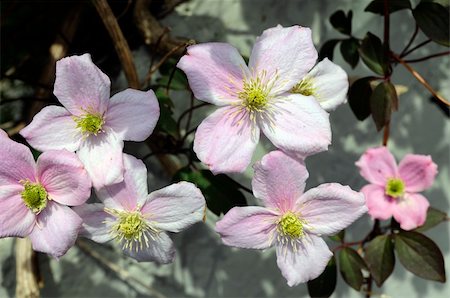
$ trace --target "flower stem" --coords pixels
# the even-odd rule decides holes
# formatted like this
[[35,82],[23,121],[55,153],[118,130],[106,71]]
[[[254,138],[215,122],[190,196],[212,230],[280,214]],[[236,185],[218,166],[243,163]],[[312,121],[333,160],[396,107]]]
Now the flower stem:
[[407,60],[403,60],[407,63],[412,63],[424,61],[433,58],[443,56],[449,55],[450,53],[450,51],[445,51],[447,52],[443,52],[430,55],[420,58]]

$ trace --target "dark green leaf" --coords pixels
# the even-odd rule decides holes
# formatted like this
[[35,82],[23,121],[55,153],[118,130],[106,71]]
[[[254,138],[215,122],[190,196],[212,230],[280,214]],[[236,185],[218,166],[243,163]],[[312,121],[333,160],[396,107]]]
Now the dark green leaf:
[[363,281],[362,269],[368,269],[364,261],[358,253],[352,248],[346,247],[340,251],[339,256],[339,266],[341,274],[346,283],[356,290],[359,291],[362,285]]
[[450,45],[450,33],[449,26],[450,28],[449,15],[449,9],[437,3],[431,2],[427,2],[421,1],[416,7],[413,11],[413,15],[418,25],[423,32],[431,39],[437,43],[449,47]]
[[333,60],[334,49],[337,44],[340,40],[338,39],[333,39],[329,40],[323,44],[319,52],[319,59],[321,60],[325,58],[327,58],[331,60]]
[[443,256],[438,246],[429,238],[417,232],[408,232],[404,231],[395,235],[395,247],[399,260],[406,269],[418,276],[425,279],[442,282],[446,281],[444,262]]
[[[411,4],[409,0],[389,0],[388,3],[388,9],[389,13],[391,13],[404,9],[411,9]],[[365,9],[365,11],[370,12],[377,14],[384,15],[384,0],[375,0],[369,3],[369,4]]]
[[178,132],[177,131],[177,124],[175,120],[172,115],[172,111],[165,106],[166,105],[161,105],[160,108],[160,116],[157,123],[157,130],[165,132],[170,135],[176,137]]
[[309,295],[312,297],[330,297],[334,291],[336,286],[337,278],[337,268],[335,259],[334,254],[326,266],[326,267],[323,273],[315,279],[311,280],[307,283]]
[[330,239],[336,242],[343,242],[344,240],[345,234],[345,230],[341,230],[341,231],[334,235],[329,236]]
[[347,35],[351,35],[352,25],[351,27],[352,17],[353,14],[351,10],[349,11],[347,15],[346,15],[344,11],[340,10],[332,14],[330,18],[330,22],[335,29],[340,32]]
[[362,121],[366,119],[371,113],[370,104],[370,98],[373,92],[372,88],[370,83],[376,78],[372,77],[365,77],[357,80],[350,86],[348,99],[350,107],[358,120]]
[[355,68],[359,60],[359,55],[358,50],[359,44],[358,40],[354,38],[350,38],[341,42],[340,46],[340,50],[343,57],[346,62],[350,64],[352,68]]
[[396,91],[394,86],[388,81],[383,81],[375,88],[370,98],[370,105],[371,109],[372,117],[376,125],[377,130],[380,131],[390,120],[392,111],[395,105],[398,100]]
[[447,215],[446,213],[431,207],[429,207],[427,211],[427,215],[425,223],[421,226],[415,229],[415,231],[419,232],[423,232],[437,225],[442,222],[447,220]]
[[376,36],[369,32],[368,32],[363,40],[359,49],[359,53],[363,61],[371,70],[380,75],[384,75],[390,72],[390,67],[388,58],[385,54],[381,40]]
[[224,214],[233,207],[238,206],[245,206],[247,205],[245,197],[238,189],[235,182],[225,174],[213,175],[209,170],[193,171],[187,167],[179,170],[173,178],[173,181],[187,181],[196,184],[200,189],[205,197],[208,209],[217,215]]
[[186,90],[188,85],[187,79],[185,74],[181,70],[177,69],[176,68],[172,75],[172,73],[165,75],[161,76],[157,81],[157,84],[165,88],[169,87],[169,89],[174,90]]
[[374,279],[377,285],[380,287],[393,271],[395,263],[395,258],[393,250],[393,246],[392,242],[391,235],[382,235],[375,238],[366,246],[365,251],[365,260]]

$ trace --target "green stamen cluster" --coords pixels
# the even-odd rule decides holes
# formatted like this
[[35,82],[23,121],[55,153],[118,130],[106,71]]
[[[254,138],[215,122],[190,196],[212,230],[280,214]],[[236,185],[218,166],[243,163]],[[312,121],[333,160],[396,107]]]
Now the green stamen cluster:
[[123,213],[119,218],[118,231],[125,239],[130,240],[139,240],[143,231],[144,231],[146,226],[145,222],[140,214],[141,213]]
[[405,189],[405,185],[402,179],[394,178],[390,178],[392,179],[389,179],[386,185],[385,193],[390,196],[394,198],[400,197],[404,195]]
[[292,88],[291,92],[294,93],[300,94],[306,96],[314,95],[313,81],[309,78],[305,78]]
[[281,233],[288,236],[292,238],[298,238],[302,236],[303,236],[303,224],[304,222],[297,216],[293,213],[291,212],[287,212],[287,213],[283,215],[278,224],[279,229]]
[[27,181],[23,184],[25,189],[21,192],[21,196],[25,204],[29,209],[35,213],[39,213],[41,211],[45,208],[47,204],[48,196],[47,192],[43,186],[38,183],[32,183],[29,181]]
[[81,117],[74,117],[74,121],[76,122],[77,126],[77,128],[79,128],[83,134],[87,134],[89,135],[91,134],[96,135],[101,132],[104,122],[102,116],[98,114],[92,114],[88,113]]
[[260,112],[264,110],[268,103],[268,97],[269,93],[266,89],[262,84],[260,78],[255,80],[247,81],[244,82],[243,91],[239,92],[238,97],[243,100],[243,105],[250,111],[255,111]]

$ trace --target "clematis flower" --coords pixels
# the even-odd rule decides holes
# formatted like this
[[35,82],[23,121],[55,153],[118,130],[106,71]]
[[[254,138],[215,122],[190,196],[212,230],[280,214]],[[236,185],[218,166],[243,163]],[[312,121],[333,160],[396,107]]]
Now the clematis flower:
[[91,181],[81,162],[75,154],[66,150],[53,150],[40,154],[36,164],[29,148],[10,139],[4,131],[0,130],[0,238],[7,237],[29,237],[34,250],[50,254],[55,257],[59,257],[65,254],[70,247],[74,245],[82,220],[69,206],[74,206],[82,204],[90,197]]
[[124,182],[108,186],[96,192],[98,197],[103,203],[85,204],[74,209],[84,220],[80,235],[91,239],[96,242],[103,243],[114,239],[122,245],[124,253],[140,261],[154,261],[160,263],[169,263],[173,261],[175,253],[172,241],[166,232],[178,232],[202,220],[205,209],[205,200],[199,189],[191,183],[185,182],[176,183],[148,194],[147,185],[147,170],[143,162],[129,155],[124,154]]
[[309,155],[326,150],[331,141],[331,133],[328,115],[320,106],[314,97],[291,93],[291,89],[303,79],[316,62],[317,52],[313,45],[310,29],[298,26],[285,28],[279,26],[265,30],[256,41],[251,54],[248,66],[235,48],[225,43],[206,43],[188,47],[187,54],[181,58],[177,66],[186,73],[190,86],[196,98],[221,107],[203,121],[197,129],[194,142],[194,150],[201,161],[208,165],[213,173],[227,172],[243,172],[249,164],[260,137],[260,130],[277,148],[304,156]]
[[334,234],[345,228],[367,211],[363,194],[353,191],[348,187],[335,183],[323,184],[304,193],[305,182],[308,177],[308,173],[304,164],[286,155],[280,151],[274,151],[264,156],[262,160],[254,165],[255,171],[252,186],[255,197],[261,199],[265,207],[254,206],[248,207],[233,207],[216,225],[216,230],[220,235],[224,244],[241,248],[264,249],[276,246],[277,264],[290,287],[315,278],[322,273],[332,255],[324,240],[320,236]]
[[432,161],[431,156],[410,154],[406,155],[400,163],[398,167],[394,158],[386,147],[369,148],[356,163],[360,170],[360,174],[370,183],[360,190],[365,194],[369,214],[374,218],[384,220],[388,219],[393,216],[403,230],[411,230],[425,223],[429,201],[419,193],[431,186],[437,173],[437,165]]
[[56,149],[65,149],[76,152],[91,177],[95,188],[99,188],[105,185],[121,182],[123,178],[123,163],[122,159],[123,141],[144,141],[152,132],[159,117],[159,105],[154,93],[150,90],[146,92],[130,89],[117,93],[110,100],[110,79],[94,65],[89,54],[85,54],[81,56],[71,56],[59,60],[56,65],[56,76],[54,94],[64,106],[49,106],[42,109],[28,126],[21,130],[20,134],[35,148],[41,151]]

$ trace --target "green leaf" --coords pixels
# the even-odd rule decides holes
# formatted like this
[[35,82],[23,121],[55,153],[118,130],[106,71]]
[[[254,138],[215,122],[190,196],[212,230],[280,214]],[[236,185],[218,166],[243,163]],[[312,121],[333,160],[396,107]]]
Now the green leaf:
[[347,15],[346,15],[344,11],[340,10],[332,14],[330,18],[330,22],[333,27],[338,31],[342,33],[347,35],[351,35],[352,28],[351,23],[352,25],[352,18],[353,14],[351,10],[349,11]]
[[352,248],[346,247],[340,251],[339,256],[339,266],[341,274],[346,283],[356,290],[359,291],[361,288],[363,281],[362,269],[368,269],[364,261],[358,253]]
[[237,185],[231,178],[224,174],[214,175],[209,170],[193,171],[188,167],[180,169],[174,176],[173,179],[174,182],[183,181],[191,182],[197,185],[200,189],[205,197],[208,209],[217,215],[224,214],[232,208],[236,206],[246,206],[247,204],[245,197],[242,192],[238,190]]
[[391,235],[382,235],[373,239],[365,248],[365,260],[367,264],[375,282],[380,287],[393,271],[395,263],[395,258],[393,249],[393,245]]
[[177,128],[177,123],[173,117],[172,114],[174,113],[164,105],[160,105],[160,116],[157,123],[157,130],[162,131],[176,138],[178,133]]
[[431,207],[429,207],[427,211],[427,215],[425,223],[421,226],[415,229],[414,231],[419,232],[423,232],[437,225],[442,222],[447,220],[447,215],[446,213]]
[[307,285],[308,287],[308,292],[311,297],[330,297],[334,291],[336,286],[337,280],[337,270],[336,261],[334,255],[333,255],[326,267],[323,273],[313,280],[308,281]]
[[450,46],[450,32],[449,11],[448,7],[445,7],[438,3],[425,1],[421,1],[413,10],[413,15],[419,27],[424,33],[426,35],[435,42],[448,47]]
[[323,44],[319,52],[319,60],[326,58],[333,60],[334,53],[334,49],[337,44],[340,40],[338,39],[333,39],[329,40]]
[[350,86],[348,98],[349,104],[353,112],[358,120],[362,121],[366,119],[371,113],[370,102],[370,98],[373,92],[370,82],[376,79],[373,77],[365,77],[357,80]]
[[341,230],[341,231],[334,235],[329,236],[329,237],[332,241],[339,242],[343,242],[344,240],[345,234],[345,230]]
[[[411,4],[409,0],[389,0],[388,3],[388,9],[389,13],[391,13],[404,9],[411,9]],[[368,6],[366,7],[364,11],[375,13],[375,14],[384,15],[384,0],[375,0],[371,2],[370,2]]]
[[343,40],[340,45],[340,50],[343,57],[346,62],[350,64],[352,68],[355,68],[358,63],[359,59],[359,54],[358,52],[359,44],[358,40],[354,38]]
[[385,55],[382,43],[380,39],[372,33],[368,32],[363,40],[359,49],[359,53],[363,61],[371,70],[380,75],[384,75],[390,73],[389,58]]
[[403,231],[395,235],[395,249],[399,259],[403,266],[409,271],[422,278],[442,282],[446,281],[444,262],[443,256],[438,246],[429,238],[417,232],[411,232]]
[[376,125],[377,130],[380,131],[390,120],[392,111],[394,108],[398,100],[396,91],[394,86],[388,81],[384,81],[379,84],[375,88],[370,98],[370,105],[371,109],[372,117]]

